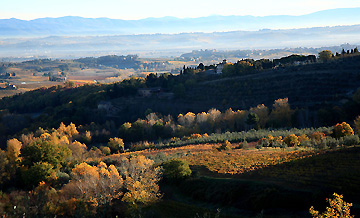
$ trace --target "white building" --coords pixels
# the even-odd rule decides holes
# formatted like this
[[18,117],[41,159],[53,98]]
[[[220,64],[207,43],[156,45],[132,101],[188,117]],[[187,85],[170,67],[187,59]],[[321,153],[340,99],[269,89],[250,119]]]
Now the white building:
[[216,73],[218,74],[222,74],[222,71],[225,64],[227,64],[227,60],[225,58],[222,63],[217,64],[216,69]]

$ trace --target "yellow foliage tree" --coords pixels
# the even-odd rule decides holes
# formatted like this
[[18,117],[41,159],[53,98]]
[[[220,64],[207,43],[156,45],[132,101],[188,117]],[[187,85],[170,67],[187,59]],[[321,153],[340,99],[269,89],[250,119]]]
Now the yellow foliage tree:
[[22,147],[22,143],[18,140],[15,138],[7,141],[7,148],[6,153],[9,160],[14,161],[18,161],[19,159],[20,151]]
[[289,146],[292,147],[296,146],[300,144],[298,137],[294,134],[292,134],[290,135],[285,137],[283,141]]
[[334,199],[326,199],[327,201],[330,205],[330,207],[327,207],[326,210],[321,215],[320,212],[315,210],[313,206],[309,209],[309,211],[312,217],[315,218],[352,218],[355,216],[350,214],[350,208],[352,205],[352,203],[348,203],[344,201],[343,200],[343,196],[335,193],[333,195]]
[[121,173],[125,176],[125,187],[127,191],[123,196],[122,201],[126,202],[132,205],[144,204],[148,204],[158,200],[161,196],[159,192],[159,188],[158,183],[160,179],[160,167],[154,167],[154,161],[151,160],[143,156],[137,156],[128,158],[124,157],[120,157],[120,169]]
[[110,138],[108,143],[108,147],[110,148],[112,153],[116,153],[118,152],[123,153],[124,151],[124,144],[123,139],[115,137],[114,138]]
[[69,123],[71,124],[67,126],[62,123],[61,123],[59,127],[56,131],[59,137],[66,135],[67,137],[71,139],[79,134],[79,132],[78,132],[76,127],[73,123]]
[[72,171],[71,176],[71,181],[65,186],[63,190],[69,197],[84,198],[88,200],[95,200],[97,203],[102,204],[110,203],[113,199],[118,198],[122,195],[121,190],[123,186],[123,180],[118,171],[113,164],[108,167],[104,162],[100,162],[98,166],[92,166],[86,163],[82,163],[75,166]]

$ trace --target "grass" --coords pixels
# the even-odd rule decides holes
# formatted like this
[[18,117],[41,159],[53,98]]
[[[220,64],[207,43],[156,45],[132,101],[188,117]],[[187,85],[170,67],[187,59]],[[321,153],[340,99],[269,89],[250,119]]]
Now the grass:
[[191,165],[202,166],[206,167],[210,171],[222,174],[227,174],[234,175],[257,170],[263,168],[270,166],[276,165],[311,156],[316,155],[316,151],[284,151],[279,149],[259,150],[250,150],[235,149],[227,151],[221,151],[213,150],[192,156],[186,157],[186,159]]
[[[323,209],[326,205],[325,198],[330,197],[334,192],[344,194],[346,202],[354,202],[354,206],[351,210],[353,215],[359,215],[360,195],[360,146],[320,151],[291,151],[271,149],[261,150],[235,150],[218,152],[214,150],[210,150],[190,156],[183,157],[193,164],[191,167],[196,176],[181,183],[176,189],[183,195],[189,197],[195,201],[211,203],[216,207],[237,208],[239,217],[254,217],[262,211],[266,217],[300,217],[309,216],[308,209],[312,206]],[[238,169],[233,174],[227,173],[218,173],[229,171],[229,166],[231,170]],[[215,170],[211,171],[212,166]]]

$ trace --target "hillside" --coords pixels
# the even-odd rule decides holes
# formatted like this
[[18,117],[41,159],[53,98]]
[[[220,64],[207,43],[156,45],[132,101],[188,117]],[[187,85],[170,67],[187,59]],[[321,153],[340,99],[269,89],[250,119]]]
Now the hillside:
[[[133,77],[109,84],[98,83],[77,84],[70,80],[56,86],[42,88],[0,99],[0,213],[5,217],[54,217],[227,217],[309,217],[309,207],[314,206],[317,211],[325,207],[325,198],[334,196],[341,205],[344,201],[354,203],[354,207],[345,210],[350,214],[359,215],[360,119],[360,53],[357,48],[332,55],[331,51],[322,51],[318,58],[313,55],[294,55],[272,60],[260,60],[244,59],[233,64],[229,63],[223,64],[222,74],[214,74],[214,65],[210,66],[183,67],[178,75],[149,73],[145,78]],[[135,56],[108,56],[67,61],[45,59],[18,63],[5,63],[1,65],[2,75],[6,81],[28,76],[33,79],[41,76],[20,74],[21,69],[35,70],[58,71],[57,77],[61,77],[72,69],[79,68],[113,66],[125,61],[130,67],[139,64]],[[18,71],[8,73],[9,68]]]
[[221,79],[200,83],[187,91],[189,99],[195,101],[206,102],[211,105],[216,105],[219,109],[222,103],[224,108],[232,107],[237,108],[245,108],[262,103],[270,105],[273,100],[280,98],[288,97],[291,105],[302,108],[313,107],[322,103],[337,104],[342,100],[351,96],[359,87],[360,77],[359,63],[360,57],[358,56],[352,60],[348,60],[341,62],[322,64],[317,64],[276,69],[260,73]]
[[[289,64],[277,67],[258,70],[251,68],[246,71],[237,72],[233,75],[209,75],[204,71],[192,68],[186,68],[190,73],[184,73],[179,75],[165,74],[150,74],[145,78],[133,78],[110,84],[88,84],[83,86],[71,87],[69,82],[65,87],[60,86],[40,89],[0,100],[0,110],[4,110],[5,121],[2,141],[5,140],[6,134],[14,134],[24,128],[36,129],[40,126],[45,127],[55,127],[62,122],[68,123],[72,122],[78,125],[88,125],[94,122],[99,125],[107,124],[106,128],[113,134],[117,134],[120,126],[125,122],[134,122],[139,118],[144,118],[149,112],[155,112],[164,116],[170,115],[176,119],[179,114],[184,114],[188,112],[199,113],[209,111],[212,107],[224,112],[229,108],[246,111],[263,103],[269,110],[273,110],[274,101],[278,99],[288,99],[289,106],[297,112],[291,117],[292,122],[285,127],[307,127],[325,125],[332,125],[342,121],[352,121],[358,113],[357,104],[352,98],[360,83],[359,60],[360,56],[356,54],[343,56],[335,56],[332,61],[311,63],[303,65]],[[139,88],[160,88],[160,93],[147,96],[139,96]],[[247,129],[244,120],[236,127],[224,127],[222,131],[229,129],[238,131]],[[264,60],[251,61],[255,67]],[[158,139],[151,133],[151,140]],[[170,130],[176,135],[175,127]],[[263,126],[271,126],[274,124],[268,123]],[[19,121],[11,123],[14,118]],[[169,137],[165,130],[164,136]],[[105,106],[105,110],[100,109]]]

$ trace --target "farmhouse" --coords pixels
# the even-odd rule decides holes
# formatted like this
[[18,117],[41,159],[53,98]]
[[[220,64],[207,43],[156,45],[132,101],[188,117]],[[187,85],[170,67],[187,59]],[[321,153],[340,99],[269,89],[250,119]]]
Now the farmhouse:
[[142,88],[138,89],[138,95],[142,97],[149,97],[156,94],[156,95],[162,92],[162,89],[159,87],[155,87],[153,88]]
[[222,70],[223,70],[225,64],[227,64],[227,60],[225,58],[222,63],[217,64],[216,69],[216,73],[218,74],[222,74]]

